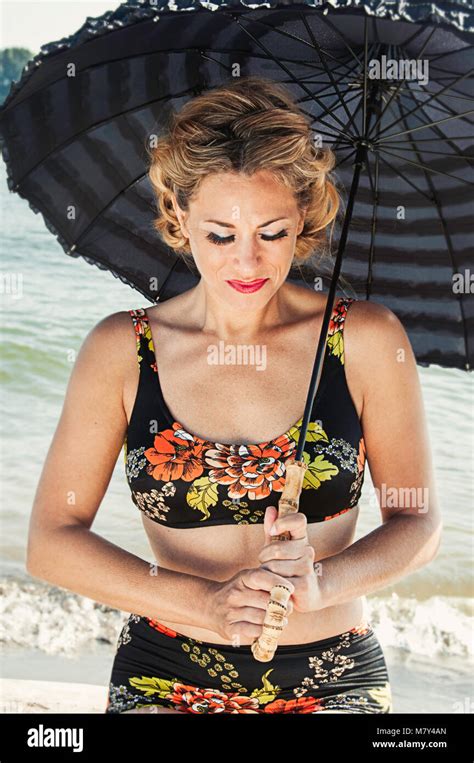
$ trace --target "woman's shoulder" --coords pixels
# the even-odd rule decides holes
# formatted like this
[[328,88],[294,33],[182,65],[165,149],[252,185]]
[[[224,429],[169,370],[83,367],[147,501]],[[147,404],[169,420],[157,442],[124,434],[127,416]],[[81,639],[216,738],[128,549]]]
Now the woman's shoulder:
[[385,377],[396,370],[401,362],[408,363],[412,366],[417,364],[410,341],[403,325],[394,312],[384,304],[355,298],[348,306],[345,318],[344,336],[345,358],[353,378],[364,388],[376,384],[382,384]]
[[390,338],[394,339],[406,335],[405,330],[399,319],[393,311],[384,304],[356,298],[348,298],[346,317],[345,335],[353,334],[354,340],[366,343],[372,341],[378,344]]
[[[172,320],[172,314],[169,310],[170,306],[167,301],[166,303],[151,305],[145,305],[145,298],[142,303],[137,300],[135,307],[119,311],[106,315],[96,323],[91,332],[98,336],[102,336],[106,339],[112,341],[130,333],[140,320],[147,320],[161,322],[165,323]],[[174,298],[169,300],[171,303]]]

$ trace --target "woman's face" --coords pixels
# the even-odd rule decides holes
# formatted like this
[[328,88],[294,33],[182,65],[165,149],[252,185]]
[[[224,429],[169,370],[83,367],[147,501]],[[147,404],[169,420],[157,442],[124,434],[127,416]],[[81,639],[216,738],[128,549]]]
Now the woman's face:
[[[222,173],[209,175],[204,178],[196,196],[189,204],[189,210],[186,214],[174,204],[184,235],[188,237],[193,257],[204,284],[215,297],[240,310],[253,310],[266,304],[285,281],[293,260],[297,235],[301,232],[304,222],[304,212],[299,212],[293,193],[276,179],[268,170],[262,170],[250,177],[237,173]],[[236,282],[250,282],[266,278],[261,288],[243,287]]]

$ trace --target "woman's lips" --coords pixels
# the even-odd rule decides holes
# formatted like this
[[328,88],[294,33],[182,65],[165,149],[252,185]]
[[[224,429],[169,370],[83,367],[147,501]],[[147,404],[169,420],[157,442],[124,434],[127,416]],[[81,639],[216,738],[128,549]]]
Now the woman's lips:
[[250,282],[244,282],[232,280],[229,280],[226,282],[236,290],[242,293],[251,293],[259,290],[265,284],[268,279],[260,279]]

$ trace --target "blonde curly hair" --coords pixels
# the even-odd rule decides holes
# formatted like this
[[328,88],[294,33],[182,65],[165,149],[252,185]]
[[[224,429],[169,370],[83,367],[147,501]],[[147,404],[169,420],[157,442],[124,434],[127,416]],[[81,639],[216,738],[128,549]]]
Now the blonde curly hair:
[[153,226],[164,242],[187,260],[192,258],[188,239],[183,236],[172,202],[172,196],[184,212],[203,178],[208,174],[224,172],[242,172],[249,176],[262,169],[271,171],[277,179],[294,192],[299,211],[307,207],[303,229],[296,240],[294,264],[306,263],[315,252],[330,246],[334,224],[340,205],[340,197],[330,173],[334,166],[335,158],[331,149],[316,148],[309,120],[284,86],[262,77],[248,76],[206,91],[190,100],[171,117],[167,133],[158,139],[154,148],[147,149],[150,157],[149,176],[160,213],[153,221]]

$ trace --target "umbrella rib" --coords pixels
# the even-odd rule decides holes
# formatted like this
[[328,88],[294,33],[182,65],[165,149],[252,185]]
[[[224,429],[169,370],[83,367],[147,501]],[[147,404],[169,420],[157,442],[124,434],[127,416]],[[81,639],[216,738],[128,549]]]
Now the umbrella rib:
[[[457,140],[462,141],[471,140],[470,136],[449,136],[445,136],[440,132],[440,137],[448,142],[449,141]],[[417,143],[424,142],[434,142],[436,139],[432,137],[430,138],[417,138]],[[406,144],[406,139],[404,140],[393,141],[387,142],[387,145],[393,145],[391,144],[401,143]]]
[[[443,69],[439,69],[439,71],[440,71],[448,75],[448,76],[437,75],[435,79],[436,81],[443,82],[447,80],[452,80],[453,73],[449,70]],[[459,92],[461,91],[455,90],[453,91],[455,92]]]
[[437,170],[419,162],[416,162],[400,155],[389,150],[384,147],[379,147],[379,151],[382,151],[396,158],[401,159],[405,162],[411,164],[424,170],[431,173],[442,175],[449,178],[463,183],[470,186],[474,184],[473,182],[452,174]]
[[[285,31],[266,22],[261,19],[250,18],[250,23],[258,24],[269,30],[289,39],[300,43],[308,47],[312,50],[314,49],[308,41],[298,35]],[[327,56],[338,63],[337,69],[342,66],[349,70],[347,73],[348,75],[352,70],[347,63],[341,61],[335,56],[326,51]],[[247,20],[245,16],[241,16],[237,19],[233,13],[229,12],[223,12],[219,15],[230,17],[237,22],[240,27],[243,28],[239,19],[244,18]],[[303,61],[292,61],[293,64],[304,63],[310,65],[317,69],[315,62]]]
[[[474,127],[472,121],[465,119],[461,116],[457,115],[454,109],[453,109],[447,104],[441,101],[440,100],[439,105],[432,103],[430,107],[435,108],[442,113],[457,116],[463,122],[470,127]],[[423,106],[425,102],[420,102],[415,99],[412,99],[421,106]]]
[[[346,98],[346,103],[352,103],[352,101],[358,99],[359,101],[357,106],[352,115],[349,125],[353,122],[357,115],[360,109],[364,102],[362,98],[360,98],[360,93],[357,91],[355,91],[353,97]],[[339,133],[333,145],[337,145],[341,143],[348,143],[353,146],[355,140],[344,137],[344,133]],[[305,114],[311,118],[311,123],[316,122],[318,118],[309,112],[305,109],[301,109]],[[332,133],[330,137],[335,137]],[[301,100],[298,102],[301,103]]]
[[[368,262],[368,269],[366,285],[366,299],[368,300],[370,296],[373,279],[373,267],[375,252],[375,241],[379,199],[379,171],[380,159],[377,152],[374,157],[375,161],[375,183],[372,177],[372,172],[369,159],[370,155],[367,154],[366,166],[373,199],[373,207],[370,234],[370,238]],[[377,128],[377,138],[379,133]]]
[[[451,157],[454,155],[458,158],[468,160],[468,161],[474,158],[472,155],[461,154],[452,151],[446,152],[427,150],[423,149],[423,154],[430,154],[442,156],[447,157]],[[401,147],[395,146],[395,150],[402,151],[406,151],[412,154],[412,148],[408,147]],[[391,143],[384,143],[384,147],[389,146],[393,147]],[[431,141],[435,141],[436,139],[432,137]],[[406,144],[406,140],[404,143]]]
[[[461,157],[461,155],[457,149],[442,132],[436,125],[431,128],[439,135],[440,139],[448,143],[453,149],[450,153],[444,155]],[[409,151],[410,149],[403,149],[396,146],[397,141],[393,141],[383,140],[383,146],[390,146],[398,150],[405,150]],[[420,111],[427,116],[422,104],[419,104],[419,108],[418,111]],[[421,117],[417,114],[414,116],[421,121]],[[405,146],[407,142],[406,140],[397,142],[402,142]],[[412,95],[412,101],[418,103]],[[410,92],[409,90],[406,97],[410,97]],[[401,109],[401,101],[399,101],[398,104]],[[431,138],[429,140],[433,142],[434,138]],[[430,153],[428,150],[424,153]],[[422,126],[427,126],[423,124]]]
[[[440,129],[436,125],[433,129],[436,134],[439,135],[440,139],[444,141],[449,145],[450,145],[452,149],[454,154],[459,157],[462,157],[457,148],[451,141],[453,140],[449,137],[444,135]],[[420,108],[423,113],[426,113],[422,104]],[[417,143],[421,141],[417,139]]]
[[[311,118],[311,123],[316,122],[319,118],[319,116],[315,116],[313,113],[309,112],[304,109],[300,107],[303,112],[304,113]],[[346,105],[351,103],[358,98],[360,98],[360,93],[354,93],[351,97],[346,99]],[[358,111],[360,107],[360,101],[359,104],[352,115],[347,124],[347,128],[352,124]],[[337,132],[338,140],[344,138],[344,134],[340,132]],[[330,113],[330,111],[326,109],[324,113]],[[348,139],[352,145],[354,141]],[[332,129],[336,132],[336,127]]]
[[368,24],[367,17],[365,17],[364,22],[364,58],[363,81],[363,133],[364,137],[367,136],[367,76],[368,68],[367,64],[368,48]]
[[360,59],[357,55],[353,50],[340,30],[332,24],[327,17],[321,14],[318,19],[328,26],[339,36],[349,52],[360,67],[361,63]]
[[419,29],[412,35],[403,42],[404,47],[405,46],[409,44],[414,40],[421,34],[426,31],[426,27],[424,25],[420,25]]
[[[131,182],[111,199],[93,218],[86,227],[80,234],[75,242],[71,244],[68,254],[76,250],[83,238],[94,225],[99,218],[104,216],[108,209],[110,209],[119,197],[124,196],[125,193],[144,178],[147,174],[147,172],[141,174]],[[117,226],[126,230],[128,235],[133,237],[140,241],[144,241],[141,237],[134,233],[130,228],[123,225],[117,220],[113,220]],[[156,215],[156,210],[153,204],[145,202]]]
[[[281,61],[277,60],[261,41],[257,39],[254,35],[241,24],[240,25],[240,20],[236,20],[239,26],[242,30],[248,36],[263,50],[267,53],[267,58],[269,58],[278,66],[283,69],[286,73],[293,81],[296,84],[306,92],[309,97],[319,105],[317,99],[313,93],[303,84],[299,80],[293,76],[291,72]],[[334,129],[332,126],[323,120],[321,120],[325,126],[330,129]]]
[[424,191],[420,188],[408,178],[405,175],[401,170],[395,167],[386,159],[382,156],[380,156],[380,161],[389,166],[396,176],[399,176],[418,193],[424,197],[429,201],[432,202],[432,198]]
[[[356,148],[352,148],[352,149],[348,155],[342,158],[336,163],[334,167],[334,171],[343,163],[347,161],[351,158],[353,154],[355,154],[357,149]],[[338,149],[338,152],[345,150],[347,150],[351,147],[349,146]]]
[[446,51],[440,54],[435,55],[432,57],[430,57],[430,62],[436,61],[444,57],[457,54],[461,51],[463,52],[467,50],[473,50],[474,46],[470,45],[459,48],[455,49],[457,50]]
[[[331,113],[330,109],[324,103],[319,103],[318,99],[319,95],[315,96],[316,102],[321,109],[323,109],[323,117]],[[320,115],[314,115],[314,113],[309,112],[305,109],[300,106],[301,110],[308,116],[310,117],[313,122],[320,119]],[[357,98],[358,94],[356,93],[353,97],[346,99],[346,103],[350,103]],[[297,103],[300,104],[307,99],[298,99]],[[327,124],[332,130],[336,130],[336,128]]]
[[[441,101],[439,102],[430,102],[430,109],[435,109],[439,111],[443,114],[446,114],[458,117],[462,121],[466,123],[467,125],[472,126],[472,122],[464,119],[459,115],[448,105]],[[427,101],[417,100],[414,93],[411,92],[409,88],[403,96],[412,98],[411,99],[417,106],[416,110],[420,107],[424,106]],[[472,103],[472,99],[468,99],[464,99]],[[421,92],[420,90],[415,92]]]
[[[408,86],[406,83],[401,83],[400,88],[407,91],[407,93],[414,94],[420,93],[421,94],[428,94],[428,91],[420,86],[420,89],[418,90]],[[458,95],[454,95],[450,94],[443,96],[452,99],[468,101],[470,103],[472,102],[472,98],[467,96]],[[418,83],[412,82],[413,85]]]
[[419,130],[429,128],[460,117],[472,113],[474,113],[474,109],[473,109],[460,115],[455,115],[439,120],[434,121],[430,123],[406,130],[388,134],[385,138],[380,139],[378,142],[379,145],[385,143],[389,139],[396,136],[403,135],[415,132]]
[[[425,102],[425,106],[432,100],[440,95],[441,95],[453,85],[464,79],[470,75],[474,70],[471,71],[459,76],[454,82],[449,85],[445,86],[440,92],[431,95],[429,99]],[[400,117],[389,125],[384,128],[384,132],[390,129],[396,125],[400,122],[402,118]],[[417,105],[411,110],[413,111],[408,112],[406,116],[410,116],[413,112],[417,110]],[[466,113],[471,113],[470,111]]]
[[375,154],[375,189],[371,176],[371,172],[369,168],[369,162],[367,162],[368,173],[373,195],[373,206],[371,226],[368,264],[368,271],[366,285],[366,300],[369,300],[373,278],[373,266],[375,250],[375,240],[377,217],[379,198],[379,156]]
[[[339,89],[338,84],[329,68],[325,59],[323,56],[321,49],[315,38],[311,29],[308,24],[307,20],[303,14],[301,14],[301,19],[315,48],[318,52],[320,59],[329,78],[349,119],[350,121],[351,116],[344,99]],[[336,119],[344,130],[345,127],[344,122],[334,115],[332,117]]]
[[[369,132],[369,135],[373,133],[374,129],[378,127],[381,123],[384,115],[392,102],[398,95],[405,83],[402,79],[399,83],[397,88],[392,92],[388,101],[377,118],[374,124]],[[419,58],[422,56],[427,44],[428,44],[435,31],[435,27],[433,27],[417,56]],[[405,53],[404,52],[403,46],[399,45],[397,48],[401,53]]]
[[[432,197],[438,214],[445,239],[451,262],[452,274],[456,275],[454,252],[450,235],[437,193],[431,178],[427,173],[423,165],[420,165],[424,171],[425,179],[431,192]],[[458,294],[458,300],[463,331],[465,354],[465,367],[468,367],[468,345],[467,326],[463,303],[460,292]],[[410,135],[409,139],[412,144],[414,154],[419,158],[419,153],[415,143]],[[402,106],[400,110],[402,111]]]
[[[359,102],[356,108],[353,113],[351,120],[349,124],[354,121],[363,104],[363,100],[360,96],[360,93],[356,93],[357,97],[359,97]],[[344,136],[340,135],[339,134],[334,143],[334,146],[336,146],[340,143],[344,142]]]
[[447,69],[439,66],[431,66],[430,71],[431,75],[435,74],[429,78],[433,79],[435,81],[443,81],[451,79],[455,73],[451,69]]
[[[46,154],[33,166],[28,169],[26,174],[29,175],[37,169],[37,168],[57,152],[61,151],[75,140],[78,135],[88,135],[94,130],[103,125],[110,123],[110,119],[106,118],[88,126],[87,130],[80,133],[74,134],[60,144],[55,146]],[[194,86],[181,92],[159,98],[155,98],[132,109],[118,113],[114,117],[132,114],[159,101],[167,101],[194,93]],[[24,177],[18,181],[13,190],[18,191],[24,179]]]

